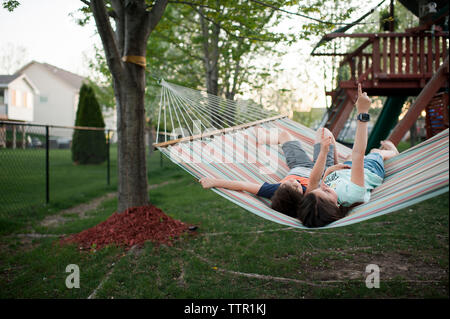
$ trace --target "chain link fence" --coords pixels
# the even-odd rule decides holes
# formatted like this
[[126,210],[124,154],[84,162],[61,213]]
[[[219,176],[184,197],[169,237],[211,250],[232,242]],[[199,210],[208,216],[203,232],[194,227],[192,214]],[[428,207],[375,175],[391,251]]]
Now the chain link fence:
[[[72,127],[41,125],[4,121],[0,121],[0,217],[5,218],[19,214],[29,214],[50,203],[63,203],[67,204],[84,201],[83,198],[89,198],[102,191],[111,190],[116,190],[117,180],[117,160],[116,135],[114,130],[82,127]],[[101,161],[96,164],[81,164],[74,160],[72,153],[72,138],[77,131],[82,133],[87,140],[94,140],[94,134],[104,134],[106,146],[98,148],[98,152],[102,152]]]

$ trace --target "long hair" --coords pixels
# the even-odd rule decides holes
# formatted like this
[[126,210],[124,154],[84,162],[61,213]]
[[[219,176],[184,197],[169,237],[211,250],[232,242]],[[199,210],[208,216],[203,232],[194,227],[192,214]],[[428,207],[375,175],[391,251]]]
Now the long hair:
[[271,204],[271,208],[277,211],[292,217],[297,218],[297,212],[301,202],[303,198],[303,194],[298,191],[292,187],[281,184],[274,194],[271,199],[272,203]]
[[338,206],[329,200],[325,200],[317,196],[313,193],[309,193],[303,197],[303,199],[297,210],[297,216],[300,221],[307,227],[322,227],[327,225],[330,223],[345,217],[349,210],[360,203],[358,203],[349,207]]

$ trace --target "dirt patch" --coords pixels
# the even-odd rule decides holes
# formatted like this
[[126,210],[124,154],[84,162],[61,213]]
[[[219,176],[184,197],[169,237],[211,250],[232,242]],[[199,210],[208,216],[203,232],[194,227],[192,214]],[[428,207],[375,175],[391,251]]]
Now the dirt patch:
[[42,226],[49,227],[53,227],[58,226],[73,219],[73,217],[68,217],[71,216],[76,215],[80,218],[86,218],[86,212],[96,209],[103,201],[113,198],[118,195],[116,192],[112,192],[100,197],[94,199],[90,202],[81,204],[71,208],[60,211],[58,214],[46,217],[40,224]]
[[374,264],[378,266],[380,270],[380,280],[388,280],[401,279],[407,281],[421,281],[419,282],[448,280],[448,270],[441,267],[438,263],[428,262],[414,256],[407,252],[399,251],[373,255],[365,253],[358,253],[349,260],[338,259],[334,260],[324,260],[325,267],[317,267],[308,271],[315,280],[333,281],[361,280],[364,281],[367,276],[366,267],[370,264]]
[[[75,218],[79,218],[81,219],[86,218],[86,212],[94,210],[98,208],[103,201],[111,199],[117,196],[117,192],[111,192],[100,197],[96,198],[89,202],[81,204],[71,208],[60,211],[59,213],[54,215],[48,216],[42,221],[41,221],[40,225],[46,227],[55,227],[61,225],[74,219]],[[168,181],[158,184],[153,184],[148,186],[148,190],[163,186],[172,182]],[[72,217],[75,215],[77,217]]]
[[188,230],[190,225],[171,218],[158,208],[152,205],[147,206],[133,207],[121,213],[115,213],[105,221],[96,226],[65,238],[60,241],[61,244],[72,243],[76,243],[80,249],[100,249],[109,245],[122,246],[128,249],[135,245],[139,246],[148,241],[158,244],[165,244],[171,246],[175,240]]

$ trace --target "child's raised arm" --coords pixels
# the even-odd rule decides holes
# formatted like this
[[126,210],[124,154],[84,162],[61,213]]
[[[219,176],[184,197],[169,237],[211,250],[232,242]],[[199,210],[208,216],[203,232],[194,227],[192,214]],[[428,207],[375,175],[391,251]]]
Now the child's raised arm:
[[[367,145],[368,133],[368,122],[364,122],[358,119],[357,124],[354,145],[352,151],[352,158],[351,181],[360,186],[364,187],[364,158]],[[366,92],[362,92],[361,84],[358,82],[358,97],[356,102],[356,106],[358,115],[362,113],[368,113],[370,107],[371,101]]]
[[306,193],[308,193],[315,189],[319,187],[319,182],[322,177],[326,163],[326,160],[330,145],[333,141],[331,136],[324,136],[324,130],[322,130],[322,134],[321,145],[320,151],[316,161],[311,171],[307,188]]

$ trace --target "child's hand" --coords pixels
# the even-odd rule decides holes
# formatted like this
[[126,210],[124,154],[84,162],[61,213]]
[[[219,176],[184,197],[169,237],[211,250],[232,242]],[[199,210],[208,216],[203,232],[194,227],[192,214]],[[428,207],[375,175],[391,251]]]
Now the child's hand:
[[332,166],[329,168],[333,167],[333,170],[349,169],[351,169],[351,166],[350,166],[346,164],[341,163],[337,164],[333,166]]
[[199,181],[201,184],[203,188],[208,189],[214,187],[215,187],[215,180],[214,178],[210,178],[204,177],[205,178],[201,178]]
[[341,163],[331,166],[326,170],[325,175],[325,176],[335,171],[345,169],[351,169],[351,166],[350,166],[346,164]]
[[362,84],[358,83],[358,97],[356,102],[356,106],[358,113],[368,113],[369,109],[370,109],[371,101],[366,92],[363,93],[362,90],[361,85]]
[[333,137],[326,134],[325,133],[325,129],[322,129],[322,133],[321,140],[320,145],[321,143],[321,150],[328,152],[329,148],[330,145],[334,143]]

